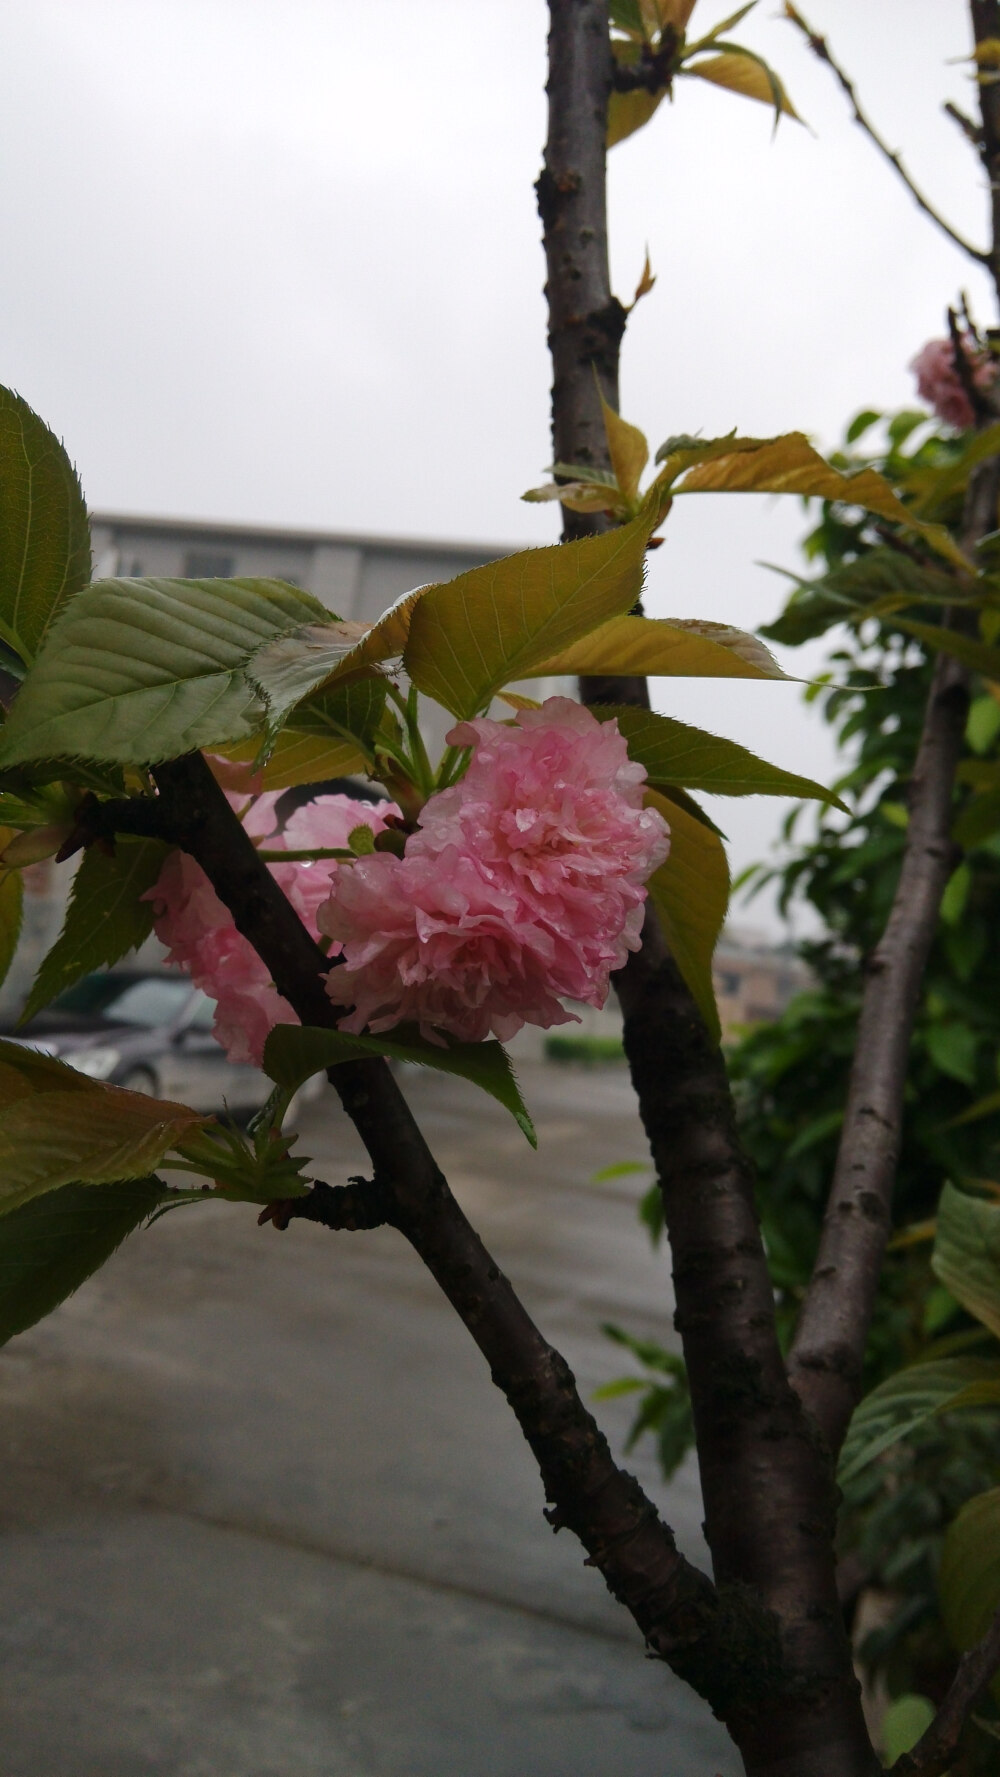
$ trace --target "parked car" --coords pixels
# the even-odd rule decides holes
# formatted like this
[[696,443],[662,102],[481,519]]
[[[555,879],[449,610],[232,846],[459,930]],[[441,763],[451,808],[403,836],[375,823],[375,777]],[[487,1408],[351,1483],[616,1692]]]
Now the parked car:
[[[20,1028],[3,1031],[5,1037],[57,1058],[91,1077],[151,1095],[183,1102],[200,1111],[232,1114],[234,1119],[245,1119],[262,1106],[273,1085],[259,1068],[230,1062],[212,1034],[215,1003],[181,974],[116,969],[87,976],[55,999],[48,1007]],[[320,1087],[319,1079],[304,1090],[303,1097],[313,1097]]]

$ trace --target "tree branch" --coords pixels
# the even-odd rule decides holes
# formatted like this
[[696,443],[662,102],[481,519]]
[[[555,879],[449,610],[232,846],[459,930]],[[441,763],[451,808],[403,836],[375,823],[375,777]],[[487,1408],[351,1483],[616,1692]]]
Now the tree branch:
[[891,1765],[888,1777],[946,1777],[956,1758],[964,1729],[973,1709],[1000,1667],[1000,1607],[982,1640],[961,1656],[954,1679],[931,1724],[914,1747]]
[[861,109],[853,83],[831,54],[826,39],[812,29],[794,5],[786,4],[785,15],[805,36],[810,48],[819,59],[828,65],[851,105],[854,119],[895,172],[923,213],[964,253],[977,264],[990,265],[991,254],[966,240],[946,221],[923,194],[906,169],[899,152],[891,149]]
[[[728,1722],[750,1772],[873,1772],[878,1768],[863,1721],[836,1589],[833,1550],[835,1506],[832,1471],[788,1382],[776,1337],[773,1293],[755,1211],[752,1176],[738,1139],[725,1066],[666,947],[655,915],[648,914],[641,948],[614,980],[624,1015],[624,1041],[661,1188],[673,1258],[677,1313],[691,1384],[708,1540],[717,1584],[743,1587],[775,1611],[781,1630],[781,1661],[750,1711]],[[553,431],[556,461],[608,463],[597,388],[575,318],[579,308],[604,313],[610,298],[604,176],[606,109],[611,77],[606,5],[596,0],[550,0],[549,132],[539,193],[545,236],[553,368]],[[581,680],[584,702],[649,702],[646,680]],[[617,407],[618,340],[595,358],[605,397]],[[592,518],[563,511],[568,535],[598,528]]]
[[[542,1336],[452,1195],[387,1067],[379,1061],[343,1063],[329,1075],[374,1164],[374,1180],[342,1196],[328,1187],[276,1208],[278,1225],[295,1215],[343,1226],[358,1225],[377,1210],[410,1241],[467,1327],[506,1396],[540,1467],[554,1528],[572,1528],[613,1593],[628,1609],[654,1652],[692,1685],[723,1718],[750,1707],[776,1662],[776,1624],[766,1607],[740,1593],[720,1591],[678,1552],[673,1536],[635,1479],[616,1466],[604,1436],[581,1402],[569,1366]],[[321,982],[330,961],[313,941],[253,846],[199,753],[155,768],[159,797],[88,804],[89,839],[111,839],[116,832],[153,833],[193,855],[303,1022],[334,1028],[337,1017]]]

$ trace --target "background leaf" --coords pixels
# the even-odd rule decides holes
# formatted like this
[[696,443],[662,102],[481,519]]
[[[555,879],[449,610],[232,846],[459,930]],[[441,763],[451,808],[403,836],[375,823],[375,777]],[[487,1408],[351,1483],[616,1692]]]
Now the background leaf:
[[935,1245],[932,1263],[935,1274],[967,1311],[1000,1337],[1000,1203],[974,1197],[946,1182],[939,1204]]
[[[4,870],[0,865],[0,985],[6,978],[16,950],[21,927],[23,898],[22,878],[18,870]],[[0,852],[15,836],[15,829],[0,826]]]
[[640,596],[646,544],[663,508],[654,501],[628,524],[594,537],[515,554],[472,570],[425,592],[413,611],[404,662],[413,684],[460,718],[472,716],[509,680],[516,680],[611,617],[627,612]]
[[838,1481],[841,1486],[874,1461],[876,1457],[936,1414],[961,1406],[982,1404],[982,1400],[960,1398],[971,1388],[986,1384],[1000,1396],[1000,1362],[982,1358],[956,1356],[910,1365],[882,1382],[861,1401],[852,1418],[839,1462]]
[[21,1016],[24,1023],[65,989],[90,972],[113,963],[146,940],[153,927],[153,906],[139,898],[157,881],[168,848],[158,841],[121,838],[117,841],[114,855],[110,857],[95,845],[85,851],[76,873],[62,932],[42,962]]
[[[273,790],[320,781],[365,769],[370,763],[367,751],[385,705],[386,683],[381,676],[354,678],[315,693],[290,711],[287,723],[276,737],[260,772],[263,789]],[[239,746],[225,748],[226,758],[254,765],[261,749],[258,738]]]
[[24,401],[10,390],[0,388],[0,635],[30,666],[51,622],[65,602],[88,583],[91,572],[90,532],[86,506],[76,473],[60,441]]
[[721,1034],[712,978],[712,959],[728,906],[730,877],[725,850],[718,835],[676,803],[651,789],[646,792],[645,803],[661,813],[671,829],[671,854],[648,881],[648,892],[662,923],[669,948],[701,1012],[710,1035],[719,1042]]
[[943,1618],[949,1635],[957,1650],[965,1651],[984,1635],[1000,1599],[1000,1488],[994,1488],[975,1496],[960,1510],[945,1536],[938,1579]]
[[538,1145],[533,1123],[523,1102],[508,1056],[499,1042],[464,1043],[450,1042],[447,1047],[432,1045],[402,1026],[398,1038],[360,1036],[312,1027],[278,1025],[269,1033],[264,1052],[264,1068],[277,1085],[293,1090],[316,1073],[343,1062],[376,1057],[386,1057],[419,1064],[466,1079],[488,1093],[510,1111],[533,1147]]
[[0,1345],[35,1324],[75,1291],[171,1193],[154,1177],[94,1186],[71,1184],[26,1203],[0,1218]]
[[263,727],[266,713],[260,693],[247,676],[245,666],[264,642],[328,614],[309,594],[274,579],[213,580],[115,579],[94,583],[74,599],[62,615],[16,699],[0,738],[0,764],[76,756],[123,764],[142,764],[173,758],[191,750],[242,740]]

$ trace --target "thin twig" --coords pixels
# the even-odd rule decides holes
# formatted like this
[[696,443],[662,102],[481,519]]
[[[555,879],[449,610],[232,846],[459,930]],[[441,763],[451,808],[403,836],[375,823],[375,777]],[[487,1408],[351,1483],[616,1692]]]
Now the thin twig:
[[1000,1608],[998,1608],[990,1626],[981,1640],[961,1657],[954,1679],[930,1726],[910,1751],[902,1755],[890,1768],[887,1777],[944,1777],[954,1763],[964,1729],[976,1704],[1000,1667]]
[[793,4],[786,4],[785,15],[805,36],[810,48],[817,57],[828,65],[852,107],[854,119],[886,161],[890,164],[920,209],[960,250],[977,263],[990,265],[989,252],[978,248],[961,236],[934,207],[916,184],[907,170],[898,151],[891,149],[862,110],[853,83],[831,54],[826,39],[811,27]]

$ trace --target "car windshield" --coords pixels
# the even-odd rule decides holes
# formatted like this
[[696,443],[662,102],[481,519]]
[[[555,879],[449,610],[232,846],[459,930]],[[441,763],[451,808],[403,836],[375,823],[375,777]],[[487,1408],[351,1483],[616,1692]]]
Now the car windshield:
[[192,996],[191,983],[183,978],[175,980],[159,976],[129,978],[95,975],[86,978],[58,997],[52,1004],[52,1011],[102,1018],[109,1021],[145,1028],[156,1028],[172,1020]]

